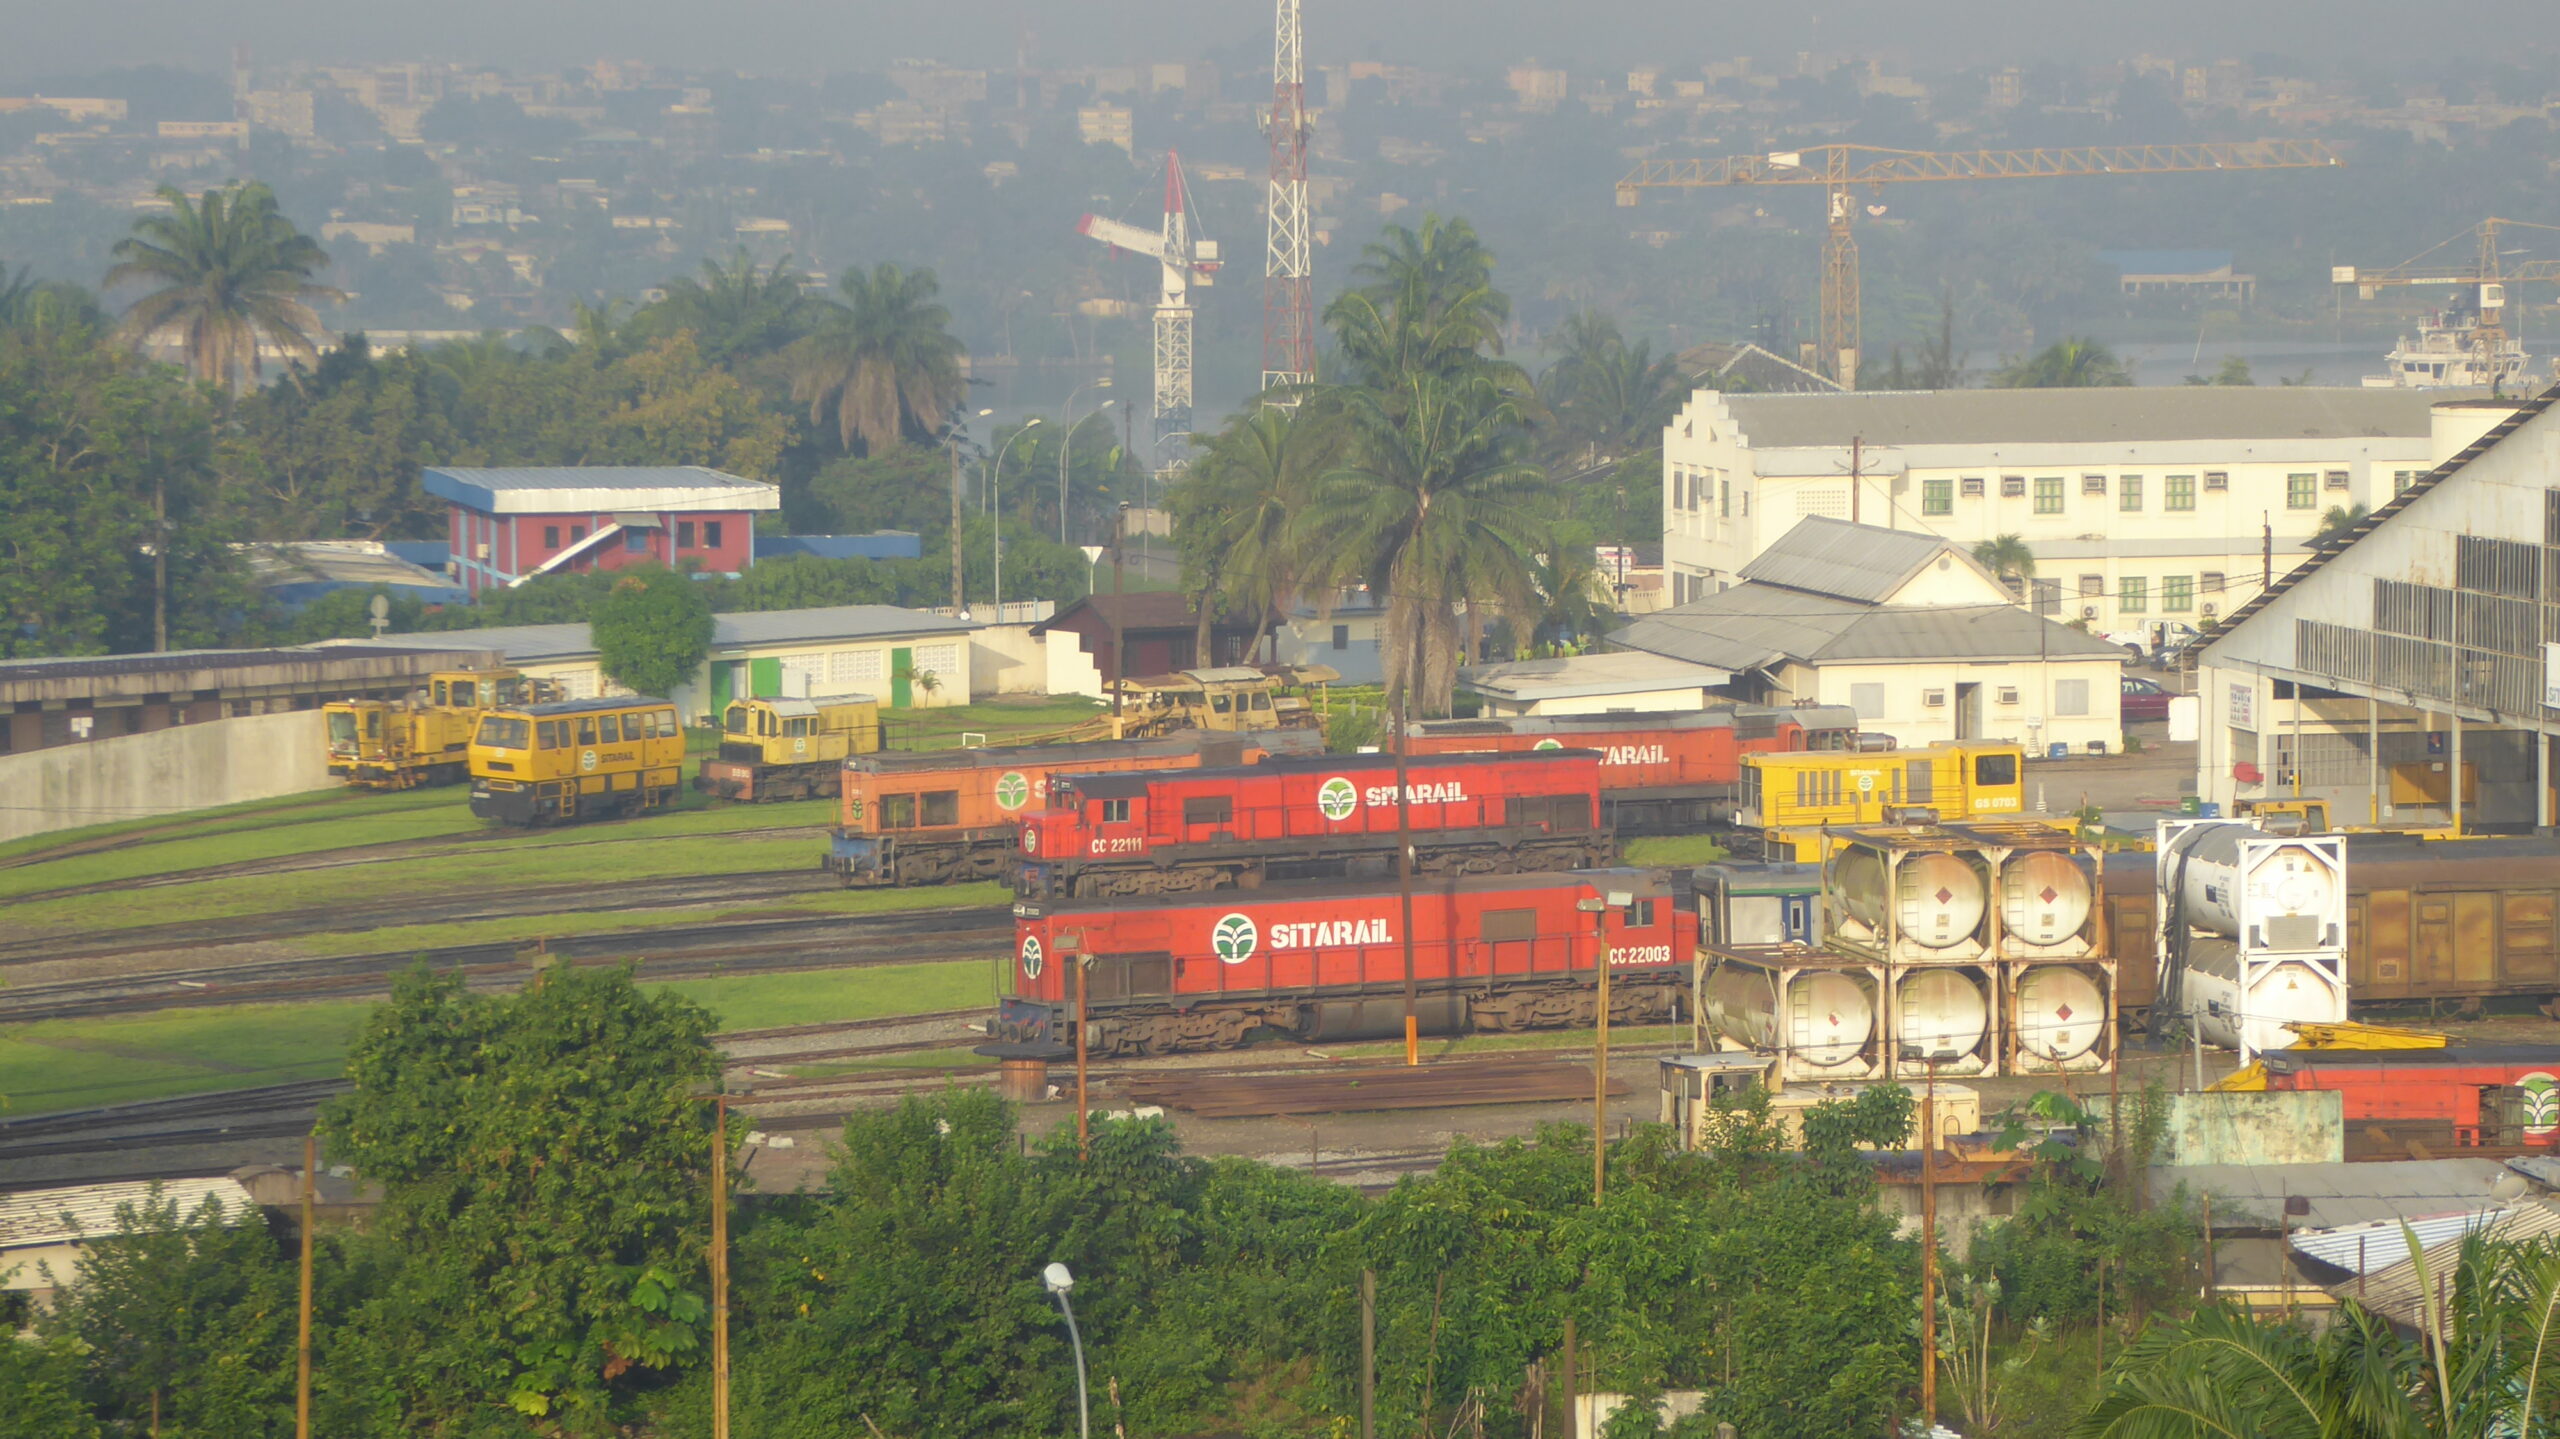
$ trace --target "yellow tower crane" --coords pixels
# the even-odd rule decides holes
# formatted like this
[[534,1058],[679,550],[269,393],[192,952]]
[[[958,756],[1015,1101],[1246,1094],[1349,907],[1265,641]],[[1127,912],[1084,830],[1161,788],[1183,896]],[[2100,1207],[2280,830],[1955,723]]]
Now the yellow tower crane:
[[[2387,270],[2335,265],[2331,271],[2334,284],[2356,286],[2360,299],[2373,299],[2380,289],[2439,285],[2469,288],[2477,303],[2477,320],[2468,333],[2468,346],[2448,362],[2439,350],[2433,359],[2402,360],[2413,369],[2427,363],[2435,371],[2423,383],[2499,389],[2525,380],[2525,357],[2520,345],[2512,343],[2505,317],[2508,285],[2560,280],[2560,260],[2536,260],[2510,265],[2500,242],[2500,231],[2510,228],[2560,232],[2560,226],[2492,217]],[[2476,259],[2468,266],[2438,256],[2464,241],[2476,238]],[[2394,375],[2405,384],[2413,377]],[[2459,344],[2458,334],[2448,342]]]
[[1634,206],[1642,190],[1751,185],[1820,186],[1828,192],[1828,219],[1823,252],[1819,368],[1847,388],[1855,388],[1861,334],[1859,265],[1852,225],[1856,187],[1908,182],[2048,178],[2331,167],[2342,162],[2325,144],[2305,139],[1960,152],[1919,152],[1854,145],[1826,145],[1760,155],[1644,161],[1616,184],[1618,205]]

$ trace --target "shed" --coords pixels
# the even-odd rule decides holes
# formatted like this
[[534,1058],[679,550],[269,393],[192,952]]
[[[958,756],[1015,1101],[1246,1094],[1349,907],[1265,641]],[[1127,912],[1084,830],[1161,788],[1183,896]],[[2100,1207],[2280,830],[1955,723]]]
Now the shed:
[[1458,683],[1484,698],[1486,714],[1502,717],[1701,710],[1727,701],[1716,691],[1734,678],[1729,670],[1639,651],[1631,651],[1515,661],[1463,668]]
[[471,593],[518,585],[535,576],[560,569],[615,568],[651,560],[672,567],[688,563],[708,573],[738,573],[754,561],[754,515],[780,509],[778,487],[699,466],[426,468],[421,487],[448,502],[450,561],[455,580]]
[[260,1220],[262,1214],[247,1188],[231,1177],[203,1177],[144,1182],[121,1182],[27,1190],[0,1195],[0,1290],[29,1293],[38,1304],[46,1304],[75,1281],[77,1266],[89,1243],[127,1232],[119,1211],[130,1205],[137,1213],[156,1199],[170,1203],[181,1218],[193,1217],[209,1201],[218,1203],[226,1223]]
[[1201,655],[1198,645],[1198,612],[1188,596],[1170,590],[1085,596],[1029,630],[1047,645],[1051,693],[1081,693],[1100,698],[1105,682],[1125,675],[1133,677],[1248,663],[1250,648],[1278,616],[1220,615],[1211,622],[1209,654]]

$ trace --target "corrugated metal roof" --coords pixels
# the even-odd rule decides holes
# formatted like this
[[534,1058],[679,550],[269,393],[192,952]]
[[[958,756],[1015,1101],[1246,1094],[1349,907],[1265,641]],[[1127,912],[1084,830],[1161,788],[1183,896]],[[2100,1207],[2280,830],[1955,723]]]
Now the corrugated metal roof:
[[193,1215],[208,1197],[218,1199],[226,1215],[235,1219],[258,1212],[247,1188],[228,1176],[143,1182],[124,1182],[24,1191],[0,1195],[0,1250],[62,1243],[84,1238],[94,1239],[123,1232],[115,1213],[120,1205],[144,1206],[156,1190],[161,1198],[174,1202],[181,1215]]
[[1824,517],[1805,517],[1739,570],[1739,578],[1869,603],[1882,603],[1941,554],[1958,555],[1968,564],[1976,563],[1942,537],[1860,524]]
[[[965,634],[983,627],[975,622],[892,606],[859,605],[716,615],[712,651],[762,645]],[[494,648],[514,664],[592,657],[596,650],[588,623],[568,623],[500,627],[392,637],[398,642],[445,647]]]
[[1925,658],[2016,659],[2123,658],[2123,648],[2010,604],[1956,608],[1880,607],[1859,620],[1812,658],[1819,662]]
[[[2328,1287],[2329,1293],[2342,1299],[2353,1299],[2373,1311],[2412,1328],[2422,1327],[2425,1291],[2419,1283],[2420,1265],[2405,1254],[2398,1261]],[[2483,1222],[2473,1225],[2487,1240],[2513,1243],[2560,1238],[2560,1212],[2544,1201],[2529,1200],[2504,1208],[2462,1217]],[[2450,1289],[2463,1240],[2469,1228],[2431,1238],[2422,1231],[2420,1239],[2426,1274],[2441,1293]]]
[[2471,392],[2325,387],[2162,386],[1819,394],[1734,394],[1723,398],[1753,448],[1847,447],[1854,435],[1868,446],[2081,444],[2153,441],[2331,439],[2429,436],[2433,403]]
[[424,474],[492,491],[751,487],[771,488],[764,483],[701,466],[566,466],[558,467],[429,467]]
[[1748,583],[1633,622],[1608,636],[1613,644],[1736,672],[1788,659],[1808,663],[1890,660],[2122,657],[2121,648],[2009,604],[1945,608],[1874,606],[1778,587]]
[[2371,1274],[2407,1259],[2407,1236],[2413,1231],[2422,1250],[2484,1227],[2507,1210],[2500,1208],[2482,1208],[2448,1214],[2419,1216],[2292,1232],[2291,1247],[2298,1253],[2353,1274]]
[[2464,1212],[2489,1205],[2492,1188],[2507,1172],[2498,1161],[2485,1159],[2445,1159],[2429,1161],[2156,1167],[2148,1179],[2152,1193],[2165,1197],[2182,1185],[2189,1193],[2214,1195],[2218,1227],[2241,1215],[2273,1228],[2280,1222],[2287,1197],[2306,1198],[2312,1212],[2298,1218],[2298,1227],[2325,1228],[2404,1217]]
[[1463,668],[1459,673],[1460,684],[1479,693],[1516,700],[1585,696],[1599,697],[1673,689],[1704,688],[1729,682],[1733,675],[1727,670],[1644,652],[1615,652],[1519,661]]

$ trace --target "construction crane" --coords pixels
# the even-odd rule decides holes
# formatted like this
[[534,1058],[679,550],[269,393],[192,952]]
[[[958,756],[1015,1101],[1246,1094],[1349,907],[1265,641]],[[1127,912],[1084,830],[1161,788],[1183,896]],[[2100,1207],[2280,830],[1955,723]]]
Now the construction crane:
[[1274,101],[1267,119],[1270,159],[1267,205],[1267,237],[1262,377],[1265,394],[1280,391],[1274,402],[1288,403],[1289,388],[1313,383],[1315,376],[1315,322],[1312,301],[1312,246],[1307,159],[1310,128],[1306,110],[1300,0],[1275,0]]
[[1190,236],[1187,189],[1177,152],[1167,153],[1161,230],[1153,232],[1110,218],[1087,214],[1078,221],[1077,231],[1114,248],[1156,259],[1161,271],[1160,299],[1154,314],[1154,422],[1159,473],[1178,468],[1192,431],[1194,314],[1189,295],[1191,285],[1209,286],[1219,266],[1217,242]]
[[[2539,260],[2508,266],[2499,233],[2510,227],[2560,232],[2560,227],[2493,217],[2387,270],[2333,266],[2332,283],[2356,286],[2360,298],[2370,300],[2382,289],[2439,285],[2465,287],[2477,308],[2477,318],[2465,334],[2459,324],[2422,328],[2419,353],[2395,350],[2392,363],[2394,384],[2418,384],[2417,370],[2426,369],[2423,384],[2502,389],[2525,378],[2526,356],[2505,321],[2508,285],[2560,280],[2560,260]],[[2467,267],[2435,257],[2466,239],[2476,239],[2476,259]],[[2455,373],[2445,373],[2449,358]]]
[[1928,181],[1966,181],[2332,167],[2342,162],[2327,146],[2315,141],[2264,141],[1989,151],[1921,152],[1852,145],[1827,145],[1767,154],[1643,162],[1616,184],[1617,204],[1633,207],[1645,189],[1762,185],[1820,186],[1828,192],[1828,219],[1823,252],[1818,368],[1847,388],[1855,388],[1861,334],[1859,261],[1852,227],[1856,187]]

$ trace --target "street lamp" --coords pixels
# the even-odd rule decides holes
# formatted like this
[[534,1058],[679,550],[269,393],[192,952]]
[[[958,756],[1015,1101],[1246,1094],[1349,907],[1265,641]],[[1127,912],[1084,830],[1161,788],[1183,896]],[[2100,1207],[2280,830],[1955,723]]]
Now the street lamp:
[[[1089,390],[1110,388],[1113,382],[1110,376],[1103,376],[1077,388],[1062,409],[1061,422],[1065,427],[1059,474],[1059,494],[1060,516],[1059,543],[1064,546],[1067,542],[1069,483],[1074,422],[1072,416],[1076,400]],[[1114,401],[1106,400],[1096,407],[1097,412],[1110,406]]]
[[1012,444],[1043,423],[1043,418],[1035,416],[1028,420],[999,448],[994,462],[990,488],[990,500],[994,516],[993,600],[996,623],[1002,624],[1001,577],[1002,546],[1001,541],[1001,467],[1006,453]]
[[1068,1327],[1076,1361],[1079,1407],[1079,1439],[1090,1439],[1086,1367],[1079,1334],[1068,1295],[1074,1283],[1071,1273],[1063,1263],[1053,1262],[1044,1267],[1041,1278],[1047,1291],[1056,1299]]
[[1625,915],[1633,909],[1636,900],[1633,892],[1611,890],[1603,895],[1577,900],[1576,908],[1592,915],[1594,930],[1594,961],[1597,972],[1597,1013],[1595,1065],[1593,1201],[1600,1204],[1605,1186],[1605,1128],[1608,1085],[1608,1040],[1610,1017],[1610,959],[1605,928],[1607,911],[1614,909]]

